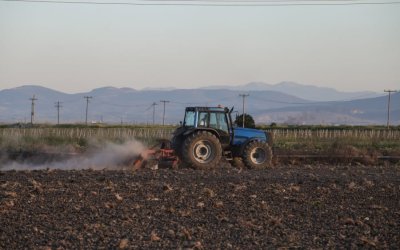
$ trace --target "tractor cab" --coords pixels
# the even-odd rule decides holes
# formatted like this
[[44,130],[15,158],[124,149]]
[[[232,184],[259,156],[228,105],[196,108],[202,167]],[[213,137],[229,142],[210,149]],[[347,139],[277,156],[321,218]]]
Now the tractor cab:
[[220,140],[223,147],[228,146],[233,138],[233,131],[231,118],[229,109],[220,107],[187,107],[185,111],[185,115],[184,119],[183,126],[186,130],[188,129],[207,130],[213,132]]
[[185,111],[185,116],[183,126],[190,127],[207,127],[221,130],[229,132],[230,124],[231,124],[230,117],[228,115],[229,111],[227,108],[215,107],[216,108],[208,107],[187,107]]

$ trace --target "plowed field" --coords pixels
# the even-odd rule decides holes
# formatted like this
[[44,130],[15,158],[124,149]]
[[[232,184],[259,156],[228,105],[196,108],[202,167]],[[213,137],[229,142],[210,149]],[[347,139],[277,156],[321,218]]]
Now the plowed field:
[[279,166],[266,170],[241,170],[230,168],[222,168],[212,171],[203,171],[187,169],[173,170],[166,169],[152,170],[145,169],[136,172],[117,170],[69,170],[5,171],[0,173],[0,249],[110,249],[121,248],[158,249],[162,248],[183,249],[259,249],[283,247],[318,248],[334,247],[343,248],[400,248],[400,168],[396,166],[351,166],[305,165],[300,166]]

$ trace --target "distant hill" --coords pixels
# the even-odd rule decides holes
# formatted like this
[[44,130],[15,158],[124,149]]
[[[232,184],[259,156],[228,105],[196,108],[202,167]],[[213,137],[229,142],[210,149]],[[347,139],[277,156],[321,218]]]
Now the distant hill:
[[[297,105],[293,107],[288,107],[273,109],[257,114],[258,121],[262,123],[277,122],[277,123],[298,124],[351,124],[356,125],[381,124],[386,124],[387,120],[387,113],[388,97],[386,96],[342,102],[329,102],[311,103],[304,105]],[[400,125],[400,92],[392,95],[390,119],[392,125]]]
[[[0,91],[0,123],[30,121],[31,101],[29,100],[34,95],[38,99],[35,103],[35,121],[40,122],[56,122],[57,113],[55,102],[60,101],[62,106],[60,114],[61,122],[85,122],[86,101],[83,96],[92,96],[89,105],[89,120],[94,122],[121,123],[152,123],[153,109],[151,103],[157,102],[155,119],[157,123],[162,123],[162,115],[163,107],[159,100],[169,100],[166,104],[166,123],[178,124],[183,118],[185,106],[215,106],[220,105],[242,107],[242,100],[239,96],[240,91],[224,90],[190,89],[158,90],[137,90],[129,88],[101,87],[85,93],[67,94],[39,86],[29,85]],[[278,92],[268,91],[249,91],[252,101],[247,101],[246,109],[254,111],[261,111],[266,108],[280,108],[288,106],[290,102],[307,103],[308,101],[292,96]]]
[[[160,100],[167,100],[165,123],[170,124],[178,124],[183,118],[185,106],[214,106],[221,105],[230,107],[235,106],[234,115],[242,113],[242,99],[238,95],[245,92],[250,95],[246,100],[246,111],[254,117],[256,122],[268,124],[272,122],[302,124],[386,124],[387,96],[340,102],[314,102],[277,91],[257,90],[201,89],[142,90],[137,90],[129,88],[102,87],[83,93],[69,94],[38,86],[29,85],[0,91],[0,123],[30,122],[31,103],[30,99],[34,95],[38,99],[35,103],[35,122],[40,123],[56,123],[57,111],[55,107],[55,102],[60,101],[62,106],[60,113],[60,123],[77,123],[85,121],[86,101],[83,96],[92,96],[89,105],[89,122],[119,123],[152,123],[153,115],[153,101],[157,104],[155,108],[155,120],[158,124],[162,123],[163,106]],[[392,124],[400,124],[400,93],[392,96]]]
[[231,86],[223,85],[217,86],[205,87],[205,89],[226,89],[242,91],[276,91],[299,97],[303,99],[315,101],[341,101],[358,99],[365,98],[371,98],[381,96],[384,94],[367,91],[359,92],[344,92],[338,91],[332,88],[323,87],[319,87],[311,85],[306,85],[293,82],[283,82],[276,84],[270,84],[262,82],[252,82],[247,84],[236,86]]

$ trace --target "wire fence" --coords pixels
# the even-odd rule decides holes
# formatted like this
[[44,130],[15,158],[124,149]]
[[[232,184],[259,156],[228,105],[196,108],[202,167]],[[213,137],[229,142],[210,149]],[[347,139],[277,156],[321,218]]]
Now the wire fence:
[[171,137],[174,129],[170,128],[2,128],[0,131],[1,138],[12,138],[17,139],[26,137],[35,138],[55,137],[69,139],[87,139],[91,138],[112,139],[127,139],[131,138],[156,139],[167,139]]
[[[131,138],[144,139],[170,139],[175,128],[163,128],[157,127],[159,128],[0,128],[0,137],[17,139],[26,137],[35,138],[55,137],[69,139],[86,139],[91,138],[114,139],[127,139]],[[332,129],[267,129],[266,131],[273,134],[274,139],[333,139],[338,138],[371,139],[400,140],[400,130],[390,130],[384,129],[380,130],[372,129],[340,129],[336,130]]]
[[279,139],[340,139],[344,138],[363,139],[372,139],[395,140],[400,140],[400,130],[389,130],[385,129],[380,130],[372,129],[339,129],[337,130],[331,129],[276,129],[272,129],[268,130],[265,130],[272,133],[274,138]]

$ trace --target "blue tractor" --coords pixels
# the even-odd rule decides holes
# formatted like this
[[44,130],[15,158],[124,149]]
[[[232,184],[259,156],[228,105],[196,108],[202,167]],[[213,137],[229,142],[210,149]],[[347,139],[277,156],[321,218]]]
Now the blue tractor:
[[272,156],[272,138],[269,132],[253,129],[237,127],[233,125],[231,114],[233,109],[218,107],[187,107],[185,110],[185,116],[182,124],[174,133],[171,143],[172,148],[183,164],[199,169],[212,168],[216,167],[220,162],[223,157],[229,161],[240,160],[249,168],[256,169],[262,169],[267,167],[271,164]]

